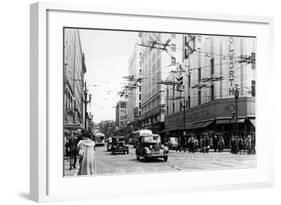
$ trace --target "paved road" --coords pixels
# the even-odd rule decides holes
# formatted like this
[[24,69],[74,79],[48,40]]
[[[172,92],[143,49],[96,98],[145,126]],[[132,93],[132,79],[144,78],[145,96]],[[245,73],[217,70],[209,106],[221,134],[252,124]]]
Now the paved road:
[[[198,152],[194,153],[182,152],[177,152],[171,149],[169,153],[169,158],[167,162],[163,162],[163,160],[140,161],[136,160],[135,151],[134,147],[130,147],[130,151],[129,154],[124,154],[112,155],[109,151],[108,153],[104,147],[97,147],[95,155],[96,162],[97,174],[128,173],[135,173],[167,171],[190,171],[199,170],[222,169],[245,168],[252,168],[256,167],[256,155],[240,154],[235,155],[228,152],[223,152],[219,153],[215,152],[203,153]],[[70,176],[76,175],[79,169],[68,171],[69,165],[67,161],[66,162],[65,175]]]

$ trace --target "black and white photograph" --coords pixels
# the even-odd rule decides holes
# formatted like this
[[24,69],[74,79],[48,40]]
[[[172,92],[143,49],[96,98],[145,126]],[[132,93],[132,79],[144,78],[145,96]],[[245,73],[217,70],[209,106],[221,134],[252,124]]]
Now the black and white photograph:
[[241,169],[257,168],[256,148],[256,141],[260,138],[256,134],[256,36],[219,35],[199,33],[184,33],[149,31],[64,27],[62,48],[63,56],[63,130],[63,176],[67,177],[84,175],[88,176],[99,175],[134,174],[212,170]]

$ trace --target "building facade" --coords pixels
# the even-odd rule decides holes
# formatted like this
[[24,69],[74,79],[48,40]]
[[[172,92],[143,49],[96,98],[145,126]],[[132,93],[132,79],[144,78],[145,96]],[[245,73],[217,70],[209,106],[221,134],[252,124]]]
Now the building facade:
[[98,126],[99,127],[99,131],[103,133],[104,135],[105,133],[106,138],[107,138],[113,135],[115,127],[115,122],[112,120],[103,120],[105,121],[101,121]]
[[139,121],[141,114],[141,110],[142,90],[141,81],[142,71],[141,52],[141,48],[136,44],[134,48],[133,52],[129,60],[129,65],[128,72],[130,79],[128,86],[128,124],[134,128],[132,129],[138,129],[140,126]]
[[77,130],[83,128],[84,120],[83,92],[84,76],[86,72],[85,59],[84,55],[82,51],[79,32],[77,29],[65,29],[64,32],[64,106],[64,129],[65,133],[69,135],[73,135]]
[[117,129],[126,129],[128,120],[128,101],[126,100],[120,99],[122,100],[119,100],[116,106],[116,118],[115,122],[117,127],[119,128]]
[[141,122],[142,128],[149,129],[156,133],[160,133],[164,129],[164,124],[166,97],[166,86],[160,83],[162,81],[166,79],[170,71],[176,66],[178,61],[182,61],[183,56],[182,47],[182,36],[174,34],[158,33],[140,33],[139,35],[142,48],[141,58],[142,66],[142,94],[141,105],[142,109]]
[[[181,66],[185,72],[180,72],[179,67],[176,74],[171,72],[168,79],[176,83],[167,87],[168,99],[172,94],[178,100],[167,100],[165,129],[169,134],[174,132],[177,136],[183,131],[198,133],[211,130],[229,135],[235,133],[236,119],[236,113],[238,118],[237,122],[239,125],[239,135],[244,135],[254,130],[255,120],[255,96],[256,74],[255,64],[256,42],[256,38],[246,37],[218,36],[196,35],[184,35],[184,59]],[[182,77],[182,85],[178,92],[178,83],[176,78]],[[235,100],[235,93],[240,94]]]

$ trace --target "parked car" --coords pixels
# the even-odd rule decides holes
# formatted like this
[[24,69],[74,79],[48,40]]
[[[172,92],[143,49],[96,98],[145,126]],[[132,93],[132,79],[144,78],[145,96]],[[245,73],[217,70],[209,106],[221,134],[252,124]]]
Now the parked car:
[[168,147],[162,144],[161,143],[161,139],[159,135],[155,134],[151,134],[147,133],[148,134],[143,134],[139,136],[137,143],[136,150],[136,154],[137,160],[140,160],[141,158],[145,160],[150,159],[161,158],[165,161],[169,160],[168,159],[168,154],[169,150]]
[[111,149],[111,153],[114,155],[118,153],[130,154],[129,153],[129,148],[127,144],[126,145],[126,141],[125,136],[113,136],[112,138]]
[[112,145],[112,137],[109,137],[106,141],[106,143],[107,151],[111,151]]
[[179,139],[178,137],[169,137],[168,144],[169,151],[170,150],[180,150]]

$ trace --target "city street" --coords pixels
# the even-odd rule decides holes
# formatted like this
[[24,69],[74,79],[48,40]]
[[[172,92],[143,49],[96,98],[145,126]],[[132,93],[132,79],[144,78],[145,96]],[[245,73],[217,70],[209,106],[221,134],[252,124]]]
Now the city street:
[[[176,145],[191,144],[203,147],[215,147],[220,145],[233,148],[231,152],[235,153],[239,150],[255,151],[256,139],[255,131],[256,127],[255,107],[256,87],[256,37],[219,35],[205,35],[193,33],[123,31],[66,28],[64,32],[64,143],[66,156],[72,156],[78,149],[86,149],[82,171],[85,175],[94,173],[93,157],[95,156],[95,174],[115,174],[205,170],[230,169],[256,168],[256,156],[244,153],[232,154],[229,149],[221,153],[214,152],[206,153],[198,152],[194,153],[170,151],[167,162],[163,160],[137,161],[134,148],[130,145],[129,154],[113,155],[103,147],[96,147],[96,153],[92,147],[109,142],[115,137],[123,137],[125,142],[132,142],[137,139],[143,142],[143,131],[148,132],[151,137],[160,134],[161,141]],[[78,161],[74,170],[70,170],[69,162],[65,159],[64,176],[74,176],[78,174]],[[77,148],[77,138],[84,139]],[[95,140],[95,145],[90,139]]]
[[[131,145],[129,154],[124,154],[112,155],[111,152],[107,152],[105,147],[96,147],[96,151],[95,154],[97,174],[106,174],[135,173],[167,171],[190,171],[203,170],[226,169],[231,169],[235,168],[239,169],[244,168],[252,168],[256,167],[256,155],[249,155],[245,153],[235,155],[230,153],[229,151],[222,152],[220,153],[212,151],[208,153],[202,153],[198,152],[194,153],[184,152],[177,152],[170,149],[168,161],[164,163],[160,158],[159,160],[143,161],[139,161],[136,159],[135,150]],[[65,176],[73,176],[77,175],[78,171],[78,161],[77,164],[77,169],[69,170],[69,165],[68,161],[65,161]]]

